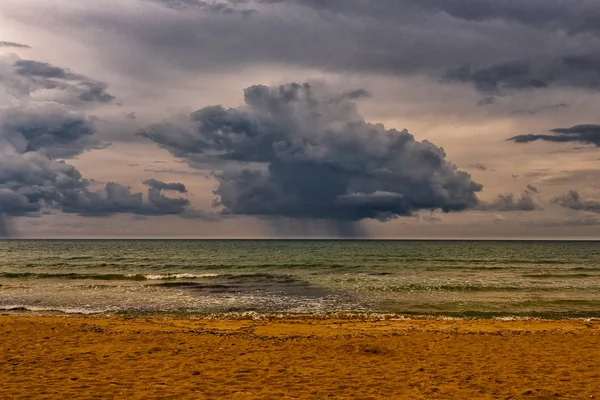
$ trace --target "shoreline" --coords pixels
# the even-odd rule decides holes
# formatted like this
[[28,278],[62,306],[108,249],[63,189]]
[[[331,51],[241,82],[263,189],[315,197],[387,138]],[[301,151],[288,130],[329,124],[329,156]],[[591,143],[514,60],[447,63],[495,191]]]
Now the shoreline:
[[600,316],[595,313],[591,316],[561,316],[568,313],[557,313],[553,316],[548,313],[539,313],[535,315],[523,315],[491,313],[473,313],[467,315],[403,313],[368,311],[310,312],[304,313],[284,312],[247,311],[211,312],[189,311],[146,311],[132,310],[82,311],[78,308],[73,308],[73,311],[66,311],[58,309],[41,307],[39,309],[23,307],[12,307],[7,309],[0,308],[0,316],[39,317],[93,318],[102,319],[129,319],[142,318],[188,320],[241,320],[286,321],[286,320],[323,321],[331,320],[364,321],[376,322],[381,321],[463,321],[480,322],[491,321],[510,322],[514,321],[533,322],[537,321],[574,322],[600,322]]
[[399,319],[289,318],[204,319],[160,316],[105,316],[41,315],[1,313],[0,321],[0,398],[7,398],[214,398],[270,399],[275,398],[415,398],[591,398],[600,396],[600,370],[600,321],[570,320],[513,320]]

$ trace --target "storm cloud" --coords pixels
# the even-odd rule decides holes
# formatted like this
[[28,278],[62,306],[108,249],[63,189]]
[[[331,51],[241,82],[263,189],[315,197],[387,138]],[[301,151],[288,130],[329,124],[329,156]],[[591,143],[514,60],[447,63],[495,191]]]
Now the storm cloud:
[[539,140],[544,141],[560,143],[566,143],[575,142],[600,146],[600,125],[589,124],[585,125],[577,125],[570,128],[560,128],[552,129],[553,134],[527,134],[514,136],[508,139],[513,141],[516,143],[527,143],[537,141]]
[[390,220],[400,216],[409,216],[420,210],[462,211],[474,207],[478,201],[476,194],[482,187],[446,160],[444,150],[427,141],[419,142],[406,131],[388,130],[383,125],[367,123],[357,111],[351,95],[333,93],[324,87],[314,87],[308,84],[291,83],[277,87],[253,86],[244,91],[245,105],[238,108],[206,107],[192,113],[187,121],[167,122],[149,127],[140,133],[176,155],[192,162],[213,159],[226,163],[224,168],[213,173],[218,182],[216,204],[227,214],[358,221],[362,219]]
[[[0,42],[0,201],[5,222],[26,215],[66,212],[95,218],[119,214],[200,216],[192,207],[212,207],[221,218],[210,228],[179,219],[177,226],[136,219],[129,231],[138,234],[141,224],[159,234],[239,235],[242,224],[253,235],[274,227],[279,235],[392,236],[473,234],[503,235],[495,217],[518,225],[529,219],[557,221],[564,216],[587,216],[548,204],[556,194],[595,185],[592,172],[597,165],[600,125],[575,125],[594,122],[600,91],[600,3],[595,0],[243,0],[62,0],[59,8],[44,0],[0,0],[0,26],[6,26],[5,42]],[[560,143],[550,160],[543,153],[546,146],[515,146],[536,141]],[[423,224],[430,212],[461,212],[459,216],[444,216],[441,224]],[[124,221],[118,218],[85,220],[90,230]],[[159,168],[151,162],[160,158],[170,164]],[[289,81],[320,83],[276,86]],[[475,179],[458,169],[452,162],[474,173]],[[386,225],[367,220],[388,221],[411,215]],[[44,217],[44,223],[59,221],[58,217]],[[165,149],[181,163],[177,168]],[[364,117],[355,108],[359,101]]]
[[[600,38],[595,34],[598,23],[591,16],[600,15],[600,7],[592,1],[577,1],[577,7],[558,0],[540,2],[505,1],[383,0],[379,1],[353,0],[318,1],[312,0],[272,1],[132,0],[126,4],[112,1],[110,7],[96,7],[88,0],[82,0],[91,7],[79,7],[80,2],[64,2],[61,12],[53,13],[53,29],[78,29],[84,41],[94,37],[98,31],[109,32],[106,43],[92,42],[106,50],[106,66],[121,67],[135,79],[162,76],[152,69],[169,65],[178,67],[178,71],[218,72],[268,64],[314,68],[342,72],[350,71],[398,76],[425,75],[438,78],[448,71],[468,65],[470,75],[464,79],[480,81],[486,87],[493,84],[494,74],[499,74],[499,82],[520,87],[547,83],[543,72],[560,60],[569,77],[556,79],[575,82],[580,65],[575,65],[569,57],[588,57],[596,51]],[[541,66],[533,65],[542,59]]]
[[[113,101],[114,97],[105,92],[106,85],[84,76],[46,63],[18,59],[13,64],[11,57],[0,60],[1,87],[11,93],[10,101],[0,103],[0,234],[10,236],[9,217],[22,216],[37,216],[47,213],[58,211],[86,216],[108,216],[119,213],[147,215],[181,215],[193,212],[188,199],[181,197],[166,197],[164,191],[188,192],[184,184],[178,183],[168,183],[152,179],[145,182],[148,187],[147,193],[135,192],[129,187],[113,182],[101,186],[91,180],[85,179],[77,169],[65,161],[91,150],[107,148],[108,144],[96,139],[97,130],[93,119],[83,113],[83,102],[102,104]],[[51,101],[38,100],[32,95],[37,91],[57,88],[67,95]],[[81,102],[72,102],[73,97]]]
[[104,216],[116,213],[130,213],[148,215],[160,215],[181,214],[188,210],[189,201],[184,198],[170,198],[163,195],[163,190],[173,190],[183,193],[187,191],[182,183],[166,183],[152,179],[145,182],[149,187],[146,200],[141,193],[134,193],[129,188],[114,182],[109,183],[99,190],[92,190],[93,182],[83,178],[76,168],[57,158],[70,157],[77,155],[96,146],[96,142],[89,139],[94,132],[93,124],[82,117],[53,109],[48,110],[28,112],[23,110],[7,112],[0,125],[0,214],[17,216],[33,214],[52,209],[70,213]]

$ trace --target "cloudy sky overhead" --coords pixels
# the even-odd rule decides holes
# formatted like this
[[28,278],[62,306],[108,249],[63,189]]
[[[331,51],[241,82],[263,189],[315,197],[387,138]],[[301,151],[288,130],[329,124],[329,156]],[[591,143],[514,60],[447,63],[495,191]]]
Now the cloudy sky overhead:
[[1,0],[0,5],[0,236],[31,237],[159,237],[239,238],[308,237],[435,238],[600,238],[600,3],[595,0],[171,0]]

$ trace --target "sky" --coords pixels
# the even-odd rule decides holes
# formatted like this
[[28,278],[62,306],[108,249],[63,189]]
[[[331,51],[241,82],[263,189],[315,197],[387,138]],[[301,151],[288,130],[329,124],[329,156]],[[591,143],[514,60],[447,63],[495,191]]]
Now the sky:
[[1,0],[0,5],[0,236],[28,238],[172,237],[203,238],[522,238],[575,239],[600,238],[600,118],[600,2],[593,0],[107,0]]

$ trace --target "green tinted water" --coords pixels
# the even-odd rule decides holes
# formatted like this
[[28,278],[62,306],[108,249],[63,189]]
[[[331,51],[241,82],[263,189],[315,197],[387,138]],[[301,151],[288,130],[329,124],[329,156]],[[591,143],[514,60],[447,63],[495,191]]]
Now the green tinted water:
[[474,317],[511,316],[574,317],[600,317],[600,244],[593,242],[358,241],[129,241],[30,241],[0,241],[0,307],[4,309],[57,310],[69,312],[142,311],[212,312],[245,311],[306,313],[339,312],[392,312],[414,314]]

